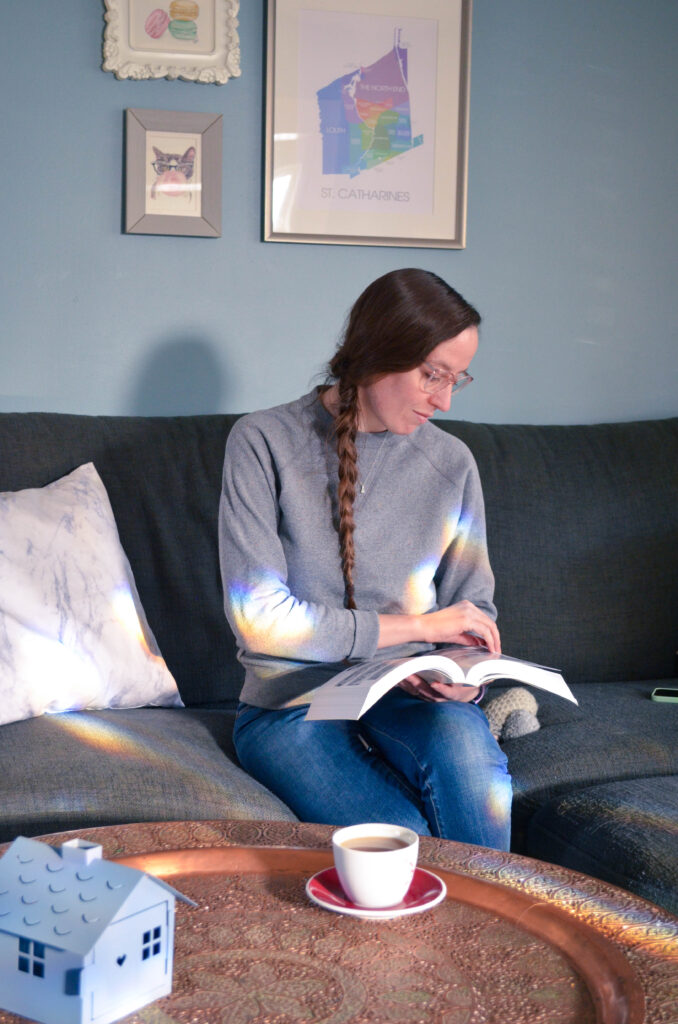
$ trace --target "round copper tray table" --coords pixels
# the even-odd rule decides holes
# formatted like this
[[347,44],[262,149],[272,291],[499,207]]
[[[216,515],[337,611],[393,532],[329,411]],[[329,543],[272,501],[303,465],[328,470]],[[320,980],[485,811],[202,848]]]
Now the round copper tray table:
[[[330,827],[278,822],[163,822],[96,828],[41,838],[54,844],[76,835],[102,844],[106,856],[161,876],[199,905],[195,908],[177,904],[173,994],[124,1019],[131,1024],[392,1024],[567,1024],[678,1024],[678,918],[645,901],[589,877],[531,859],[437,839],[421,840],[420,864],[439,875],[447,884],[447,899],[427,912],[388,921],[364,920],[325,911],[307,900],[304,887],[309,876],[331,864]],[[0,1011],[0,1024],[20,1021],[19,1017]]]

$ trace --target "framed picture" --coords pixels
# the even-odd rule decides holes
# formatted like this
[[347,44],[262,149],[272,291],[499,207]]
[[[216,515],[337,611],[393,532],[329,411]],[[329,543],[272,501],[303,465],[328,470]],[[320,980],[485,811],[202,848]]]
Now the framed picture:
[[118,79],[180,78],[197,82],[223,84],[230,78],[241,74],[237,15],[240,0],[105,0],[105,26],[103,45],[103,70],[114,72]]
[[131,233],[221,237],[222,115],[137,109],[126,109],[126,139],[125,232]]
[[460,248],[465,246],[471,15],[472,0],[355,0],[268,0],[268,38],[264,234],[265,241]]

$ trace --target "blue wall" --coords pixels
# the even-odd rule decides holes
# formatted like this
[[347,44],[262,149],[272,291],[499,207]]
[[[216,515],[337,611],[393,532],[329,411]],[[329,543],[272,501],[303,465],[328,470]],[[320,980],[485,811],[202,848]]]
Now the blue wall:
[[[678,245],[677,172],[678,3],[668,0],[475,0],[473,30],[467,248],[455,251],[260,242],[262,141],[264,0],[240,0],[241,77],[219,87],[167,81],[122,82],[100,69],[104,6],[96,0],[26,0],[12,5],[0,41],[3,147],[0,409],[157,414],[248,410],[290,399],[305,391],[331,353],[347,308],[367,282],[395,266],[424,265],[446,277],[479,307],[484,316],[481,347],[473,368],[478,382],[455,400],[451,416],[498,422],[589,422],[678,415],[678,343],[675,308]],[[224,121],[223,238],[211,239],[126,235],[121,232],[123,111],[128,107],[223,113]]]

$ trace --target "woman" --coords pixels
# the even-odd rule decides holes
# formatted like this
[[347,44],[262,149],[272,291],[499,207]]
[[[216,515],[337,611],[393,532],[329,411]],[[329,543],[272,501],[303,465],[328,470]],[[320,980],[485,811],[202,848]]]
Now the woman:
[[501,649],[492,600],[494,582],[486,552],[483,497],[474,460],[465,445],[427,422],[436,410],[448,411],[452,393],[471,381],[467,371],[477,347],[479,315],[457,292],[435,275],[415,268],[385,274],[363,292],[349,314],[342,342],[331,360],[327,384],[294,402],[240,418],[227,442],[220,513],[220,551],[226,615],[235,633],[246,674],[233,738],[242,767],[283,799],[301,820],[343,825],[365,821],[397,822],[422,833],[508,850],[511,786],[505,759],[470,688],[431,684],[414,675],[392,690],[358,721],[306,722],[303,695],[344,668],[348,659],[408,656],[440,643],[484,644],[495,653]]

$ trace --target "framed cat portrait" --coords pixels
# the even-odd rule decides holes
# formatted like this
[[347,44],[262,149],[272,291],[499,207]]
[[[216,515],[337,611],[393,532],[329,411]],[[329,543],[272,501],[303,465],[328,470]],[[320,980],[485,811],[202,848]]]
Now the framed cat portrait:
[[128,108],[126,112],[126,130],[125,233],[221,237],[222,115]]
[[240,0],[105,0],[105,26],[103,42],[103,70],[113,72],[118,79],[180,78],[184,80],[204,83],[223,84],[241,73],[237,15]]

